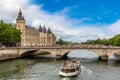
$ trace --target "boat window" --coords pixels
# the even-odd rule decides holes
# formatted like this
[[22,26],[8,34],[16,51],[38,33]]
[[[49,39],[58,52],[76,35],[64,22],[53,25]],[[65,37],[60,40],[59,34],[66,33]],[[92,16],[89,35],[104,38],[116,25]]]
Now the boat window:
[[72,69],[71,72],[74,72],[74,69]]

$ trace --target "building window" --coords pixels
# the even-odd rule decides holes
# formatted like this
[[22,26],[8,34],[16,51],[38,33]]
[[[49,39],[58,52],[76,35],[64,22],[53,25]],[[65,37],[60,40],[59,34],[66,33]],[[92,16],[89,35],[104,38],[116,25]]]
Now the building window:
[[18,28],[20,28],[20,24],[19,23]]

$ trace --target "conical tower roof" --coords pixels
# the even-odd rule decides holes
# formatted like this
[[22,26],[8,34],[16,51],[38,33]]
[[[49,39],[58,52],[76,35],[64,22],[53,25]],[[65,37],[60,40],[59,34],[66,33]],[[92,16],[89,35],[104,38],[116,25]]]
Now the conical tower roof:
[[48,29],[48,33],[51,33],[51,31],[49,27]]
[[46,33],[46,29],[44,25],[43,30],[43,32]]
[[42,27],[40,23],[38,31],[41,32],[42,32]]
[[24,17],[22,15],[22,11],[20,7],[17,18],[16,20],[24,20]]

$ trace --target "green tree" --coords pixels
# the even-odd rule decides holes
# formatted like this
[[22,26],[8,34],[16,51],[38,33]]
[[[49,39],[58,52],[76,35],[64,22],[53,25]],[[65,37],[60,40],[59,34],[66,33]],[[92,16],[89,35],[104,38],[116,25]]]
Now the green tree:
[[57,43],[57,44],[62,45],[66,44],[65,43],[65,41],[61,39],[59,39]]
[[85,42],[82,43],[85,44],[98,44],[109,45],[116,46],[120,46],[120,34],[117,35],[112,38],[108,39],[103,39],[103,40],[98,38],[97,40],[88,40]]
[[21,32],[11,25],[9,24],[4,23],[1,19],[0,24],[0,43],[6,42],[9,43],[13,43],[21,41],[20,40],[20,38]]
[[113,37],[111,42],[113,46],[120,46],[120,34],[117,35]]

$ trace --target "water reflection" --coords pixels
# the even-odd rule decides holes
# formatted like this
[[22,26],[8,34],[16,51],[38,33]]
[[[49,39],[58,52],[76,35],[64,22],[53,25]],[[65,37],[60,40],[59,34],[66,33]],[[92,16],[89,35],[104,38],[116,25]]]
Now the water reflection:
[[114,66],[120,66],[120,60],[108,60],[108,64]]
[[48,58],[51,59],[49,58],[53,59],[51,58],[55,59],[56,57],[51,54],[42,54],[38,55],[34,55],[34,57],[39,58]]
[[14,60],[9,60],[1,61],[0,64],[0,78],[4,79],[2,80],[6,80],[10,79],[8,80],[17,79],[21,79],[26,78],[24,77],[30,73],[27,73],[26,68],[29,68],[35,64],[37,63],[33,60],[32,62],[27,59],[12,59]]

